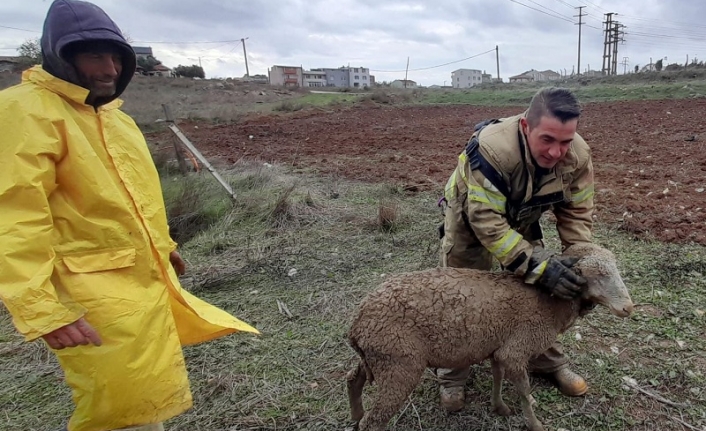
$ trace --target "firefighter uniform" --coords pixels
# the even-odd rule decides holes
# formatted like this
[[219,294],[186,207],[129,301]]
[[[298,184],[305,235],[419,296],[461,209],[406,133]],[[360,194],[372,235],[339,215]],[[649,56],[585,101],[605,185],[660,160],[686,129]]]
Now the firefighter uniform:
[[[564,248],[576,243],[591,241],[594,186],[590,148],[577,133],[565,157],[552,169],[541,169],[532,162],[529,148],[519,123],[525,113],[513,117],[483,122],[476,126],[474,133],[465,150],[460,154],[457,167],[448,181],[444,193],[447,204],[442,232],[440,266],[490,270],[494,258],[506,269],[525,279],[527,283],[533,284],[541,277],[545,264],[529,270],[528,266],[534,247],[543,245],[539,219],[544,212],[551,210],[556,217],[558,233]],[[552,373],[566,367],[568,362],[557,343],[547,351],[529,363],[529,372]],[[464,386],[469,369],[453,370],[439,369],[438,374],[443,387]]]

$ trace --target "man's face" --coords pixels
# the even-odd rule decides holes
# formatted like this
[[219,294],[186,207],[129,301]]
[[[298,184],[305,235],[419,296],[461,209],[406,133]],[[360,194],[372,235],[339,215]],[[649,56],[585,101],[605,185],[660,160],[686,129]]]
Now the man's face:
[[113,52],[85,52],[76,54],[74,58],[73,63],[78,73],[81,85],[89,90],[92,98],[99,97],[109,97],[115,94],[118,79],[122,71],[122,60],[120,54]]
[[558,119],[552,116],[542,116],[539,123],[531,129],[525,117],[521,119],[521,127],[527,138],[528,144],[532,157],[539,166],[546,169],[551,169],[560,161],[565,157],[574,138],[578,125],[578,118],[563,123]]

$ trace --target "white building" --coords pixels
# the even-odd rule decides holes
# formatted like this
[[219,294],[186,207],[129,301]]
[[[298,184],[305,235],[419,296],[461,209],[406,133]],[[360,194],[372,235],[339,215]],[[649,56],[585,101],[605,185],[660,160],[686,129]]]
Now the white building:
[[451,79],[453,88],[469,88],[478,85],[482,83],[483,76],[483,72],[481,70],[471,69],[459,69],[452,72]]
[[356,67],[348,67],[349,77],[349,86],[353,88],[359,88],[370,87],[371,85],[369,70],[368,68]]
[[309,71],[304,71],[303,82],[303,87],[324,87],[327,85],[326,72],[324,71],[319,71],[311,70]]
[[510,82],[515,82],[519,83],[526,82],[537,82],[552,81],[561,79],[561,75],[559,73],[549,70],[539,71],[532,69],[519,75],[514,76],[509,78]]
[[295,87],[303,87],[303,71],[302,67],[296,66],[285,66],[273,65],[268,71],[268,77],[270,85],[276,86]]
[[409,80],[395,80],[391,82],[390,87],[395,88],[417,88],[417,84],[415,81]]

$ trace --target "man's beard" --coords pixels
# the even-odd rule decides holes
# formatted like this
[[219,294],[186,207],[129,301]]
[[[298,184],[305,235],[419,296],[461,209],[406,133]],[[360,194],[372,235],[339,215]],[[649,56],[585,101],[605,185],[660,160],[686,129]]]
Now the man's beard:
[[98,84],[91,82],[89,89],[90,93],[95,97],[109,97],[114,95],[116,91],[116,82],[109,86]]

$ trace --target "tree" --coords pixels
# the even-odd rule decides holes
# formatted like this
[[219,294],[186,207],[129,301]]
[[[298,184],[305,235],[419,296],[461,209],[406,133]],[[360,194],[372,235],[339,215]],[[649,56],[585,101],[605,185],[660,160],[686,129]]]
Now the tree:
[[40,41],[37,37],[33,39],[27,39],[17,50],[20,57],[20,67],[24,69],[28,68],[34,65],[42,63],[42,55]]
[[664,60],[660,59],[655,63],[655,70],[659,72],[662,70],[663,66],[663,61]]
[[160,65],[161,61],[152,56],[148,56],[144,57],[141,56],[137,58],[137,65],[141,67],[145,72],[150,72],[154,70],[155,66]]
[[205,73],[202,67],[197,65],[193,65],[189,66],[178,65],[173,71],[176,76],[181,77],[194,78],[198,78],[205,79]]
[[634,69],[635,73],[638,73],[639,71],[639,65],[635,65]]

